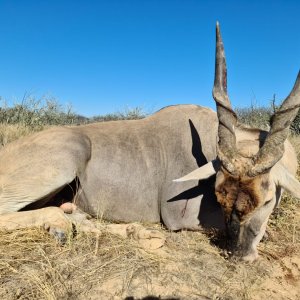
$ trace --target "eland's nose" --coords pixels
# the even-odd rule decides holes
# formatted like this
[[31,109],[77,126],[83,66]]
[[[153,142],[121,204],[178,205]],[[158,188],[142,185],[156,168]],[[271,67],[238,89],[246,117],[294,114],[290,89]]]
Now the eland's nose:
[[229,224],[227,224],[228,233],[230,238],[236,240],[238,237],[240,230],[240,222],[238,217],[235,212],[233,212],[230,219]]

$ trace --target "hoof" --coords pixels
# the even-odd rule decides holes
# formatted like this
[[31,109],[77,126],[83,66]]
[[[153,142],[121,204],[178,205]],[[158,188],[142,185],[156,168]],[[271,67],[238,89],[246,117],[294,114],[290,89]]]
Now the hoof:
[[91,218],[89,215],[78,209],[76,209],[73,213],[67,214],[66,215],[69,220],[70,220],[75,227],[77,232],[94,233],[99,234],[97,235],[101,234],[101,230],[98,228],[94,222],[92,222]]
[[49,231],[49,232],[60,245],[64,245],[67,241],[67,238],[68,234],[64,231],[60,229],[52,228]]
[[145,249],[153,250],[161,248],[165,243],[166,239],[165,235],[159,231],[157,230],[150,229],[144,228],[145,227],[139,225],[133,224],[134,225],[129,225],[126,230],[128,236],[131,236],[138,241],[139,244]]

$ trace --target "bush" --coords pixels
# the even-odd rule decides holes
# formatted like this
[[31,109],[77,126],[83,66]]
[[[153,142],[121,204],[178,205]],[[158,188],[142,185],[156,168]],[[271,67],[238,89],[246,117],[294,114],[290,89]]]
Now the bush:
[[0,123],[5,124],[12,125],[16,124],[21,125],[32,128],[41,128],[48,125],[60,125],[73,124],[77,122],[80,116],[76,115],[72,110],[71,106],[69,106],[65,109],[52,97],[37,99],[31,96],[25,95],[21,103],[18,103],[11,107],[8,106],[5,101],[1,99],[2,104],[0,108]]
[[124,112],[119,112],[110,114],[95,116],[89,119],[91,120],[88,121],[93,122],[103,122],[108,121],[127,120],[132,120],[145,118],[147,114],[145,113],[141,107],[137,107],[132,109],[128,108],[125,109]]
[[[4,100],[0,98],[0,124],[15,125],[22,126],[34,131],[39,130],[50,125],[74,125],[85,124],[95,122],[100,122],[122,120],[128,120],[141,119],[147,116],[141,107],[136,107],[132,109],[127,108],[122,112],[110,113],[110,114],[94,116],[89,118],[74,113],[71,106],[64,107],[58,103],[56,99],[52,97],[45,97],[38,99],[29,95],[25,95],[21,103],[18,103],[13,106],[8,106]],[[278,107],[274,104],[275,97],[269,107],[259,107],[254,105],[244,108],[236,108],[235,111],[240,122],[250,126],[266,130],[270,129],[270,119],[272,114]],[[300,135],[300,111],[290,126],[292,134]]]
[[[266,130],[269,130],[270,126],[270,119],[273,114],[280,106],[275,105],[275,97],[271,102],[270,107],[258,107],[253,105],[249,108],[236,108],[235,111],[237,115],[240,122],[250,126],[255,127]],[[290,126],[290,130],[292,134],[299,135],[300,133],[300,109],[298,113],[293,121]]]
[[299,110],[297,115],[295,119],[293,121],[290,127],[292,133],[298,135],[300,134],[300,110]]
[[273,113],[273,111],[271,107],[258,107],[252,106],[249,108],[236,108],[235,111],[237,115],[240,122],[249,126],[267,130],[270,128],[270,119]]

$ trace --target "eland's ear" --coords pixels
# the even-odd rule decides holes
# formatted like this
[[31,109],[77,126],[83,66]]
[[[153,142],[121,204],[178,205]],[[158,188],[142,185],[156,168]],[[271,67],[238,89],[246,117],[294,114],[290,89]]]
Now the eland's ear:
[[300,199],[300,183],[282,164],[278,163],[272,168],[272,176],[274,180],[275,184],[281,187],[286,191],[296,198]]
[[175,182],[182,182],[192,180],[203,180],[208,178],[212,176],[217,173],[220,168],[220,162],[217,160],[213,160],[204,165],[188,174],[180,178],[172,180]]

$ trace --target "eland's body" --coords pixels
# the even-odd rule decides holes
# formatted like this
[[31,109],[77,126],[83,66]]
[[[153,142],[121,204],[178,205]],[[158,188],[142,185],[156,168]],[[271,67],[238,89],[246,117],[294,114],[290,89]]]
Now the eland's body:
[[[77,191],[73,191],[75,204],[89,214],[114,221],[131,222],[135,221],[148,222],[164,222],[169,229],[199,228],[200,223],[221,221],[204,215],[199,221],[200,207],[202,197],[212,211],[220,209],[213,199],[213,183],[206,183],[199,187],[197,183],[176,184],[173,180],[210,161],[216,157],[217,125],[217,115],[212,110],[194,105],[181,105],[167,107],[144,119],[139,120],[106,122],[74,127],[59,127],[43,131],[21,139],[6,146],[0,153],[0,162],[3,172],[0,176],[0,213],[4,214],[22,209],[36,202],[35,208],[42,206],[66,186],[77,180]],[[215,204],[209,205],[209,201]]]
[[[207,108],[191,105],[170,106],[142,120],[101,123],[75,127],[64,127],[50,129],[19,140],[4,147],[0,152],[0,228],[10,229],[32,225],[50,228],[63,228],[68,226],[70,218],[87,229],[90,224],[74,212],[65,220],[64,210],[55,207],[41,208],[47,204],[61,205],[66,194],[80,208],[91,215],[117,222],[162,222],[171,230],[187,229],[196,230],[203,226],[226,227],[231,241],[233,252],[250,261],[257,257],[256,246],[264,234],[269,216],[279,202],[283,188],[300,199],[300,184],[295,177],[297,162],[296,156],[291,144],[287,141],[288,129],[300,106],[300,74],[292,91],[272,118],[270,133],[248,128],[239,125],[227,94],[227,75],[224,51],[219,29],[217,25],[216,69],[213,95],[217,105],[217,113]],[[25,211],[34,208],[38,210]]]

